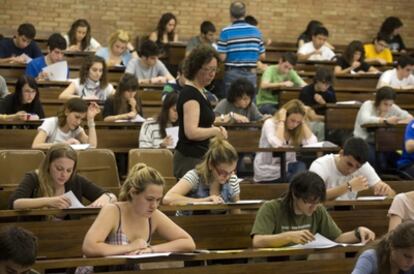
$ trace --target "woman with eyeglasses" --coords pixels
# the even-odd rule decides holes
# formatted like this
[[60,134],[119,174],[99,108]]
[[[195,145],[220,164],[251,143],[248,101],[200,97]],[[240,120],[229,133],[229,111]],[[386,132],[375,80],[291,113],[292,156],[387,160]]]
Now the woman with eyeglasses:
[[176,205],[200,202],[210,202],[214,204],[220,204],[230,202],[237,202],[240,198],[240,189],[238,179],[234,173],[238,159],[238,155],[234,147],[224,139],[216,137],[211,140],[209,149],[205,155],[202,162],[193,169],[189,171],[179,180],[177,184],[168,191],[165,196],[163,201],[165,204]]

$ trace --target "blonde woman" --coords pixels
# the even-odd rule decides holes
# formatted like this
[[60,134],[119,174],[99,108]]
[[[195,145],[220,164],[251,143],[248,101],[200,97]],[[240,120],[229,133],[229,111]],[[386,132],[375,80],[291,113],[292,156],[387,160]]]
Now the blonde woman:
[[[192,237],[167,217],[167,216],[157,209],[161,201],[163,194],[164,180],[157,170],[140,163],[132,168],[121,189],[119,198],[120,202],[103,207],[101,211],[87,233],[85,237],[82,249],[85,255],[89,257],[104,256],[127,254],[137,254],[157,252],[168,252],[191,251],[195,249],[195,244]],[[127,265],[114,266],[103,269],[99,268],[99,272],[103,271],[138,270],[138,265],[132,264]],[[153,233],[156,233],[168,241],[154,245],[150,244]],[[98,272],[96,267],[82,267],[77,269],[76,273],[87,273]]]
[[180,179],[176,185],[167,192],[164,198],[164,203],[173,205],[190,203],[195,202],[210,202],[217,204],[232,202],[237,202],[240,198],[240,189],[237,176],[235,174],[236,167],[238,159],[238,155],[234,147],[227,141],[218,137],[216,137],[211,140],[209,149],[205,155],[202,162],[193,169],[189,171]]
[[[316,143],[317,139],[305,121],[306,115],[306,108],[301,101],[295,99],[288,102],[280,108],[278,112],[271,119],[267,119],[263,124],[262,131],[259,143],[259,147],[264,148],[276,148],[286,146],[297,146]],[[272,152],[260,152],[256,154],[254,162],[254,181],[259,182],[275,183],[280,182],[281,173],[280,170],[280,157],[273,157]],[[296,153],[292,152],[286,152],[287,174],[288,179],[297,173],[306,169],[304,163],[296,160]]]
[[130,44],[131,39],[131,35],[126,31],[122,30],[118,30],[110,35],[109,40],[108,47],[103,47],[99,49],[96,53],[96,55],[100,56],[105,59],[106,63],[108,67],[119,66],[126,67],[128,63],[132,57],[138,57],[131,54],[130,50],[132,47]]
[[55,208],[62,209],[69,208],[71,205],[70,200],[63,194],[71,190],[80,202],[84,197],[91,202],[90,207],[101,207],[111,202],[116,202],[116,195],[106,192],[101,188],[80,175],[76,174],[77,154],[68,144],[56,144],[49,149],[43,161],[38,170],[33,171],[26,173],[20,184],[10,198],[9,203],[9,209],[16,209]]

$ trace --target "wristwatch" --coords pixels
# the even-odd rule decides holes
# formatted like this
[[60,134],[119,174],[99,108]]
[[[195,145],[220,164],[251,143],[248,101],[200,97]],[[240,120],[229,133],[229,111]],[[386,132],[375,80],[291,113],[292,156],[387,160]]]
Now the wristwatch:
[[349,192],[352,192],[352,186],[349,181],[348,183],[347,181],[347,188]]

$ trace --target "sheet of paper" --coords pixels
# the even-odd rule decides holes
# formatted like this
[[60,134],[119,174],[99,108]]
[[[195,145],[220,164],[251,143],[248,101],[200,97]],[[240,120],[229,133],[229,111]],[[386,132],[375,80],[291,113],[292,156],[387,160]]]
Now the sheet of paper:
[[361,103],[361,102],[353,100],[349,100],[351,101],[340,101],[336,102],[336,104],[343,105],[351,105],[356,104],[360,105]]
[[258,200],[260,199],[255,200],[251,199],[253,200],[240,200],[236,202],[227,203],[230,205],[245,204],[259,204],[264,202],[264,200]]
[[362,197],[357,197],[357,200],[368,201],[381,201],[386,199],[388,197],[386,196],[360,196]]
[[25,59],[25,63],[27,64],[31,62],[32,60],[32,58],[24,53],[23,52],[20,56]]
[[304,145],[303,148],[314,148],[331,147],[337,147],[337,145],[329,141],[324,141],[320,142],[316,142],[318,143]]
[[90,144],[72,144],[71,147],[75,150],[85,150],[90,147]]
[[147,120],[140,115],[138,114],[134,117],[136,118],[126,120],[126,119],[117,120],[114,122],[145,122],[145,120]]
[[322,235],[318,233],[314,235],[315,239],[315,240],[306,244],[300,244],[292,246],[290,246],[294,248],[313,249],[320,249],[329,248],[337,246],[361,246],[365,245],[361,243],[353,244],[349,244],[337,243],[333,241],[330,240]]
[[175,148],[177,144],[178,140],[178,136],[179,128],[177,125],[176,127],[172,127],[166,128],[166,132],[167,136],[171,136],[173,140],[173,141],[172,145],[168,146],[168,148]]
[[107,256],[107,258],[127,258],[134,259],[145,258],[162,257],[166,257],[170,256],[172,252],[161,252],[157,253],[148,253],[144,254],[128,255],[121,255]]
[[68,69],[68,65],[66,61],[61,61],[48,66],[44,68],[43,67],[43,71],[48,73],[48,79],[52,81],[66,81],[67,79]]
[[83,208],[85,207],[77,198],[72,191],[68,191],[70,192],[67,192],[63,195],[66,197],[70,200],[71,204],[72,205],[68,208]]

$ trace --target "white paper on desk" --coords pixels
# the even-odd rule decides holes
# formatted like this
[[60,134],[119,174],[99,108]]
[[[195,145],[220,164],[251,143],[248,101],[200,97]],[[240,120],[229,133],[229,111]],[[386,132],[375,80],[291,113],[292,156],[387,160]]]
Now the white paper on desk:
[[161,257],[166,257],[170,256],[172,252],[161,252],[157,253],[148,253],[144,254],[128,255],[120,255],[106,256],[106,258],[122,258],[137,259],[144,258]]
[[68,65],[66,61],[61,61],[48,66],[44,68],[43,67],[43,71],[48,73],[48,80],[55,81],[66,81],[67,79],[68,69]]
[[70,192],[67,192],[63,195],[66,197],[70,200],[71,204],[72,205],[68,208],[85,208],[85,207],[77,198],[72,191],[68,191]]
[[177,144],[178,140],[179,128],[177,125],[176,127],[172,127],[166,128],[166,132],[167,136],[171,136],[173,140],[173,141],[172,145],[168,146],[168,148],[175,148]]
[[292,246],[290,246],[294,248],[313,249],[320,249],[329,248],[337,246],[361,246],[365,245],[361,243],[355,244],[349,244],[337,243],[333,241],[332,241],[318,233],[314,235],[315,239],[315,240],[306,244],[300,244]]
[[19,56],[23,58],[24,58],[26,64],[30,63],[32,60],[32,58],[24,53],[23,53]]
[[115,122],[144,122],[147,120],[140,115],[138,114],[132,119],[125,120],[127,119],[116,120]]
[[74,150],[85,150],[90,147],[90,144],[74,144],[70,145]]
[[341,105],[352,105],[356,104],[359,105],[362,103],[359,101],[354,100],[350,100],[348,101],[340,101],[336,102],[336,104]]
[[337,145],[329,141],[324,141],[320,142],[316,142],[318,143],[304,145],[303,148],[314,148],[331,147],[338,147]]
[[382,201],[388,198],[386,197],[388,196],[361,196],[356,198],[358,199],[356,200],[367,201]]
[[234,202],[230,202],[226,204],[232,205],[236,205],[249,204],[259,204],[264,202],[264,200],[256,199],[257,200],[254,199],[250,200],[241,200]]

